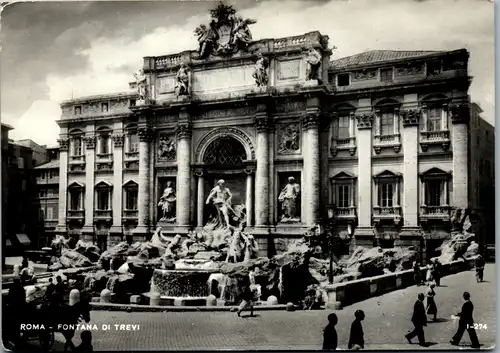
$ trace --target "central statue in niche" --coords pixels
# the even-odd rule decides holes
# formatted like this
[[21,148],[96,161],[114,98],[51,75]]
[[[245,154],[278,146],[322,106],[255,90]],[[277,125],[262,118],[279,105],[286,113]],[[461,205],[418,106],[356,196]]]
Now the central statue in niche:
[[217,222],[223,227],[227,227],[231,225],[229,218],[229,212],[235,213],[231,206],[231,201],[232,195],[229,189],[225,185],[225,180],[219,180],[216,185],[211,191],[206,201],[207,206],[212,200],[214,206],[218,213],[218,218]]

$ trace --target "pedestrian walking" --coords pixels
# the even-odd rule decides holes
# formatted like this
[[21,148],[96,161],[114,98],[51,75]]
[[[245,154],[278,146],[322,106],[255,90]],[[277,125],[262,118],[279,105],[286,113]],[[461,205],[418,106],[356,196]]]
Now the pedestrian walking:
[[473,314],[474,306],[470,299],[470,295],[468,292],[464,292],[463,295],[464,302],[461,312],[455,315],[459,317],[459,322],[458,329],[456,333],[450,342],[453,345],[459,345],[461,339],[466,329],[467,330],[471,343],[472,348],[480,348],[480,346],[477,335],[474,328],[474,323]]
[[238,309],[237,314],[239,318],[244,310],[249,310],[250,312],[250,316],[253,316],[253,301],[254,297],[249,285],[246,285],[244,289],[242,295],[242,301]]
[[414,330],[406,335],[405,336],[409,343],[412,344],[411,339],[417,336],[419,341],[419,346],[426,346],[424,331],[424,326],[427,326],[427,318],[424,306],[423,301],[425,297],[423,293],[419,293],[418,298],[414,305],[413,314],[411,320],[414,326]]
[[335,326],[338,322],[338,318],[336,314],[332,313],[328,315],[328,323],[326,327],[324,328],[324,332],[323,337],[324,335],[323,344],[323,350],[336,350],[338,342],[338,338]]
[[421,272],[420,267],[420,263],[416,261],[413,262],[414,278],[415,284],[418,286],[420,286],[422,282]]
[[362,310],[358,310],[354,313],[355,319],[351,325],[350,335],[348,345],[348,349],[353,350],[357,350],[364,349],[364,334],[361,322],[364,320],[365,316],[364,312]]
[[436,284],[432,283],[431,283],[428,290],[426,294],[427,299],[427,303],[426,308],[427,315],[433,315],[433,321],[437,321],[437,306],[435,302],[435,298],[436,294],[434,289]]
[[434,269],[433,274],[434,280],[436,284],[436,286],[440,287],[441,271],[441,264],[438,258],[435,258],[434,262],[433,271]]
[[426,279],[425,279],[427,284],[428,284],[429,286],[433,279],[432,274],[433,270],[433,266],[432,263],[429,263],[426,267]]

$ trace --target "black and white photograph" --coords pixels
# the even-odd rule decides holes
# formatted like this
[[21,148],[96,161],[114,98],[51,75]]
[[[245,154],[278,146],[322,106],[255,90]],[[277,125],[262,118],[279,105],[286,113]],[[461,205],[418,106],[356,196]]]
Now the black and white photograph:
[[306,0],[138,1],[45,1],[2,3],[0,39],[2,190],[2,348],[11,352],[176,351],[491,350],[496,346],[495,189],[495,73],[494,2],[487,0]]

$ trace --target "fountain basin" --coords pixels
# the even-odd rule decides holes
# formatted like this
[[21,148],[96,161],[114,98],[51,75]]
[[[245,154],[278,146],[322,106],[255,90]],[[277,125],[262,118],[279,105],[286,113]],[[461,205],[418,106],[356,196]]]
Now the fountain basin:
[[221,265],[216,262],[210,260],[202,259],[181,259],[175,262],[175,270],[209,270],[218,271]]
[[187,298],[185,297],[205,298],[210,294],[207,284],[209,278],[211,274],[217,272],[216,270],[204,269],[185,269],[169,270],[155,269],[152,276],[151,283],[151,292],[159,293],[161,297]]

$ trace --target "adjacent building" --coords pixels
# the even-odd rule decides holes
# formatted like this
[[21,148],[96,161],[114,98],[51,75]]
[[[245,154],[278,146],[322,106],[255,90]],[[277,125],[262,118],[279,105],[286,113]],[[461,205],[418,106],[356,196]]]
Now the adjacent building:
[[34,172],[36,180],[36,193],[33,200],[33,204],[38,216],[36,220],[37,228],[37,238],[39,247],[47,246],[51,244],[51,240],[54,236],[54,232],[57,225],[59,194],[59,146],[45,146],[46,153],[48,161],[34,168]]
[[[145,58],[143,67],[131,89],[123,93],[78,98],[63,102],[60,121],[59,196],[57,232],[113,244],[128,235],[138,240],[146,239],[159,224],[167,234],[186,234],[189,230],[202,228],[208,220],[207,197],[218,180],[223,179],[232,192],[232,205],[242,205],[247,214],[247,230],[258,239],[262,255],[271,254],[315,224],[331,219],[346,245],[413,245],[423,250],[434,248],[450,235],[450,219],[453,208],[468,209],[477,205],[475,189],[470,188],[473,172],[469,166],[475,155],[470,152],[471,138],[485,123],[471,124],[471,104],[468,94],[471,79],[467,70],[469,54],[465,49],[449,51],[407,51],[377,50],[332,60],[327,36],[314,32],[292,37],[251,41],[229,24],[238,19],[220,11],[212,29],[220,34],[208,41],[212,32],[200,37],[200,50]],[[174,214],[166,219],[157,205],[169,181],[174,186],[176,197]],[[298,185],[292,203],[285,204],[279,196],[291,176]],[[488,159],[491,177],[493,159]]]

